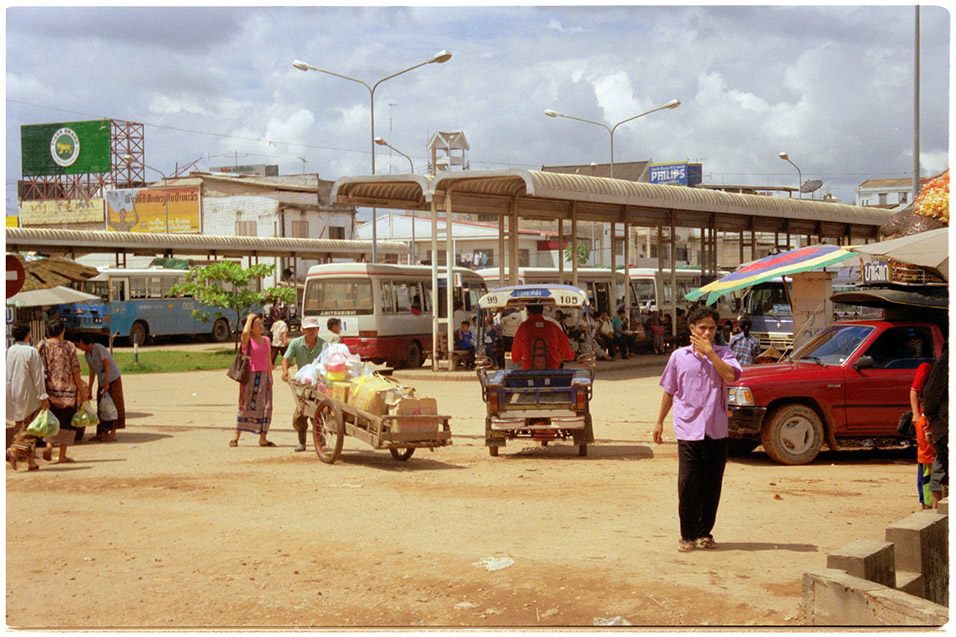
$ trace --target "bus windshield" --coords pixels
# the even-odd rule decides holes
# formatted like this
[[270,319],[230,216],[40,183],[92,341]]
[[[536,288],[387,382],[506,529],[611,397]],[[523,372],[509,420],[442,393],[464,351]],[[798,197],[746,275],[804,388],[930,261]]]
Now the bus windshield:
[[329,279],[323,278],[309,280],[306,286],[303,301],[303,315],[328,314],[341,314],[345,312],[356,314],[373,314],[373,304],[372,281],[368,279]]
[[778,282],[758,284],[752,288],[747,296],[746,310],[749,315],[789,316],[792,314],[790,305],[782,283]]

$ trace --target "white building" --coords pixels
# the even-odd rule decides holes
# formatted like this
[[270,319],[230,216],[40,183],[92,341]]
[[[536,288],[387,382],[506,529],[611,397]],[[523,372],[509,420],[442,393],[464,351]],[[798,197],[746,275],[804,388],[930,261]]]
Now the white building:
[[901,210],[909,205],[912,201],[912,179],[882,179],[868,180],[859,185],[857,189],[857,205],[864,206],[877,206],[894,210]]

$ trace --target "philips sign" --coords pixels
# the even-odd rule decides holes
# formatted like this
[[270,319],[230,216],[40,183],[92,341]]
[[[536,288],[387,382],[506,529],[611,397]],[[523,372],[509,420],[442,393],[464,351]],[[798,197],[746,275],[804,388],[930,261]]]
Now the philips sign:
[[650,183],[654,184],[675,185],[694,187],[698,186],[702,180],[702,170],[700,164],[692,164],[686,163],[655,164],[650,166]]

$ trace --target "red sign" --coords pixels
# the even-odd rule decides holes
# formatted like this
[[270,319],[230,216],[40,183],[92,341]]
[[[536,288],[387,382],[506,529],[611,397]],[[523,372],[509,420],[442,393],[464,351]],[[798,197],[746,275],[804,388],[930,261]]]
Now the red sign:
[[17,257],[7,253],[6,260],[7,279],[6,292],[6,298],[10,298],[21,290],[25,281],[25,271],[23,265]]

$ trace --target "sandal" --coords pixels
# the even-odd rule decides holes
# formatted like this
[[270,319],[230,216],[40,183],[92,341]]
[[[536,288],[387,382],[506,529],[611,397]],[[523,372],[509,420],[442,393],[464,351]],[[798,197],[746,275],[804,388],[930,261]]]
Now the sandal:
[[697,541],[698,546],[705,549],[715,549],[719,546],[712,537],[701,537]]
[[237,447],[238,445],[238,441],[236,440],[230,440],[228,444],[230,448],[231,447]]
[[678,552],[688,552],[694,550],[696,547],[696,543],[693,541],[684,540],[680,540],[678,544]]
[[48,462],[52,461],[52,449],[50,449],[44,448],[42,455],[43,460],[47,461]]
[[259,446],[264,447],[274,447],[278,446],[273,442],[271,441],[267,441],[264,443],[259,443]]

